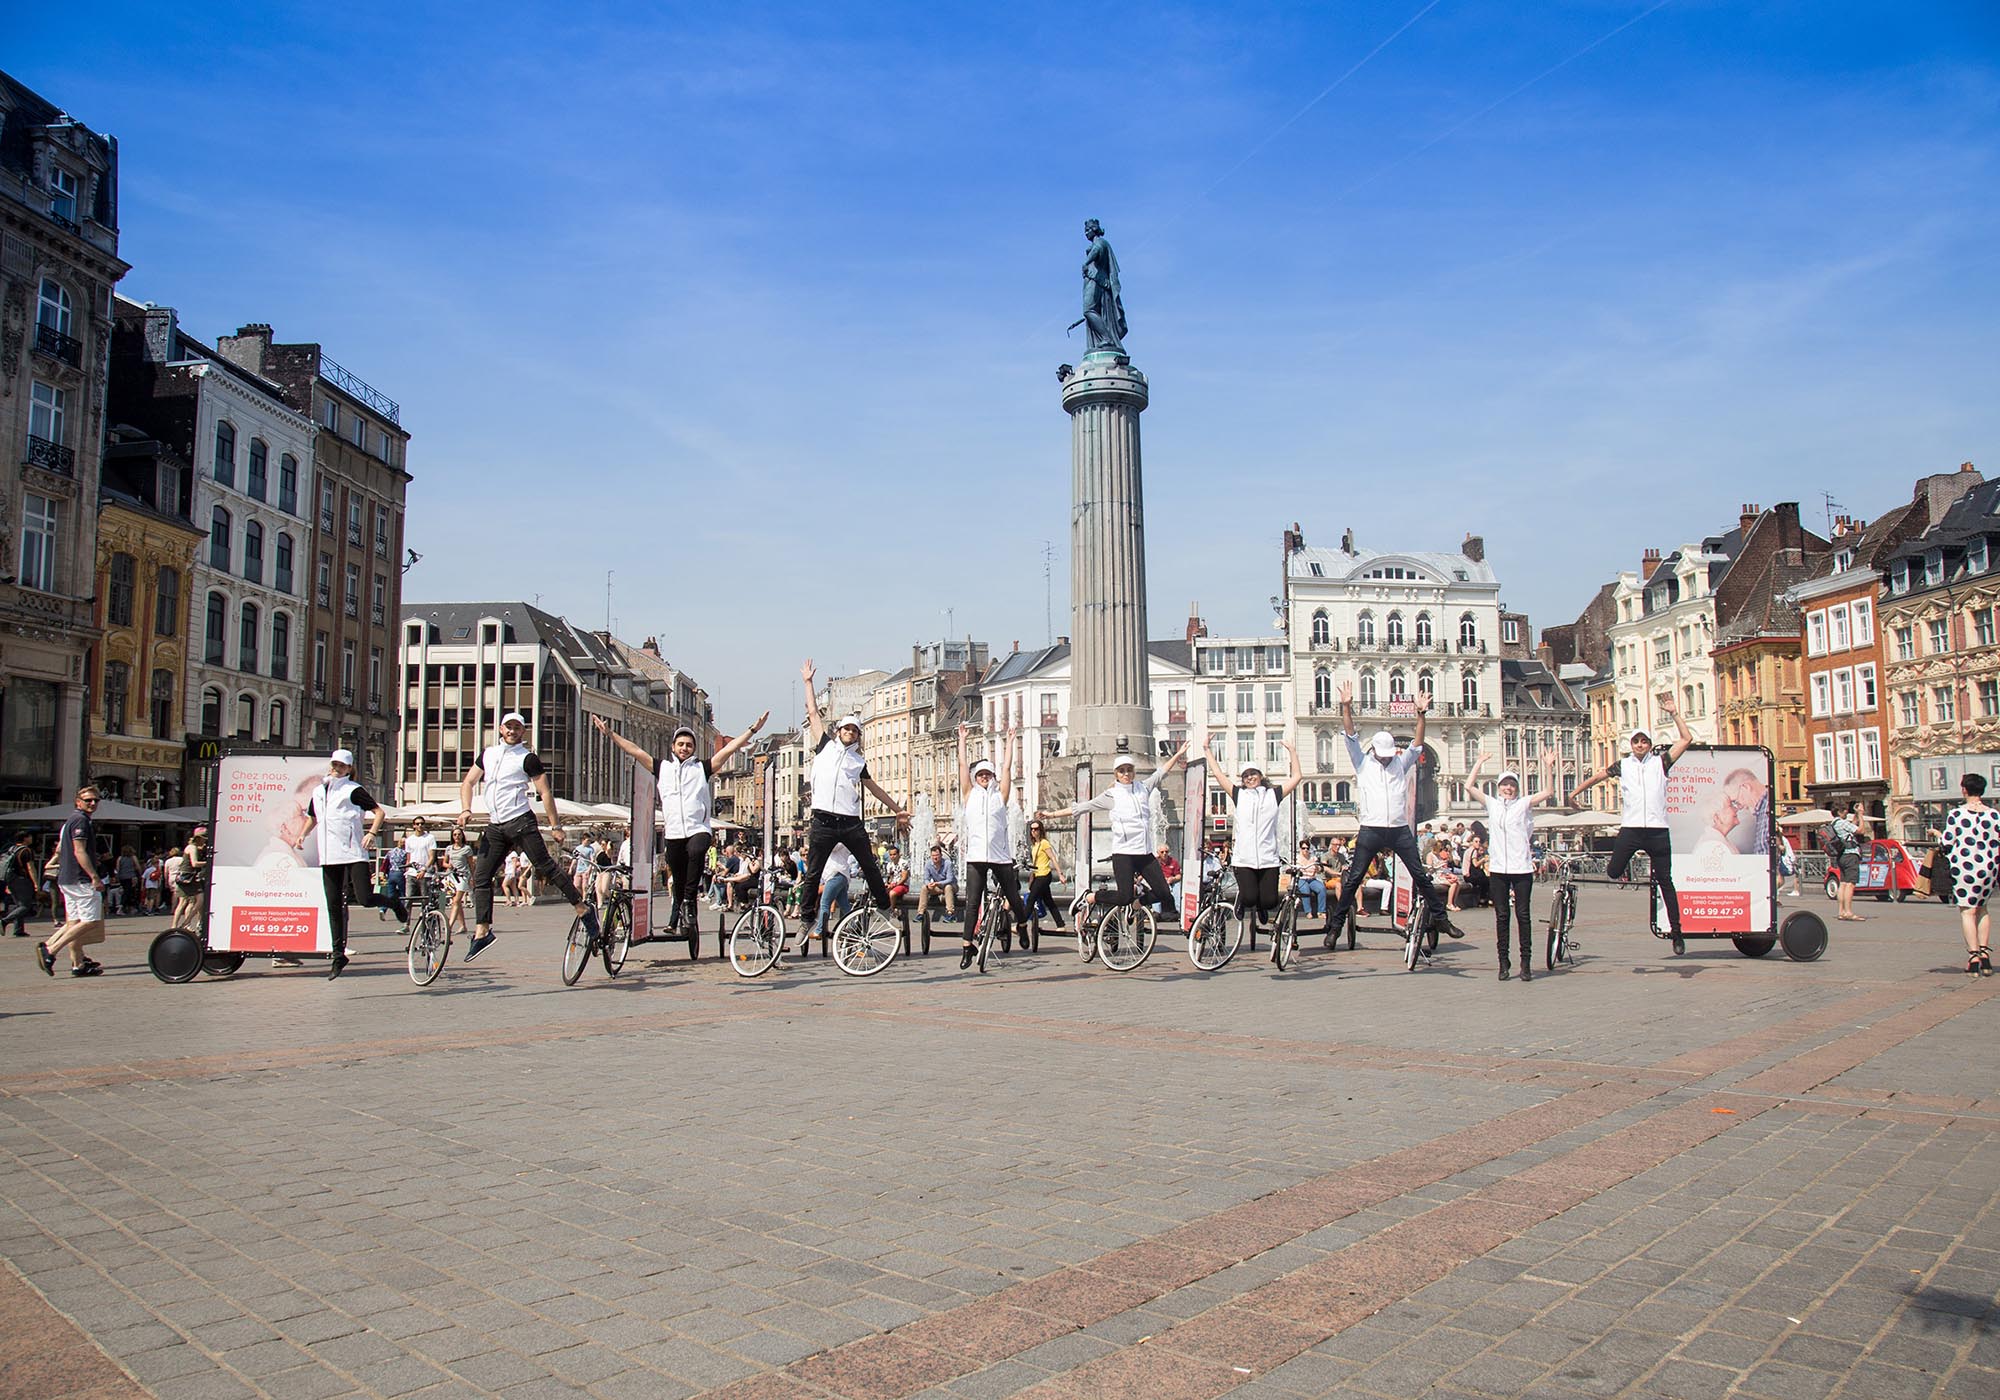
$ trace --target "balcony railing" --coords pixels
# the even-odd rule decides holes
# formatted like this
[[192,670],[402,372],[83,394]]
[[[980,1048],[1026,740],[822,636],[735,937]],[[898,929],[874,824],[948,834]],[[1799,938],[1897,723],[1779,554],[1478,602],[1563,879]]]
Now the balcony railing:
[[37,352],[48,355],[73,367],[81,367],[82,344],[77,338],[61,332],[50,325],[37,322],[34,347]]
[[385,625],[385,609],[378,605],[371,605],[371,623],[377,627]]
[[333,385],[369,407],[393,423],[400,424],[400,409],[398,404],[321,352],[319,365],[320,373]]
[[340,691],[340,702],[343,706],[352,707],[355,700],[355,690],[350,686],[343,686]]
[[65,445],[31,434],[27,439],[25,462],[62,475],[74,475],[74,451]]

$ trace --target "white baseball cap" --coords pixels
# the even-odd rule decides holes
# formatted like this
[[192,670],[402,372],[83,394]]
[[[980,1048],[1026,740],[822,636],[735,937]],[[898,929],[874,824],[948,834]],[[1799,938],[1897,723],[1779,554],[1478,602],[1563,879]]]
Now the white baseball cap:
[[1389,731],[1383,730],[1375,733],[1370,742],[1370,748],[1377,758],[1390,758],[1396,755],[1396,745],[1394,737]]
[[331,753],[329,761],[351,768],[355,767],[355,757],[352,751],[346,748],[338,748]]
[[997,776],[997,770],[992,762],[987,759],[980,759],[971,766],[971,774],[974,778],[983,773]]
[[856,715],[848,715],[840,719],[835,726],[835,731],[847,727],[853,727],[858,731],[862,730],[862,724],[860,718]]
[[1508,769],[1500,773],[1496,780],[1496,784],[1512,781],[1519,787],[1521,782],[1519,773]]
[[508,711],[502,715],[499,723],[503,726],[512,723],[526,726],[527,722],[526,717],[517,711]]
[[1633,729],[1628,737],[1628,742],[1644,737],[1651,744],[1651,734],[1644,728]]

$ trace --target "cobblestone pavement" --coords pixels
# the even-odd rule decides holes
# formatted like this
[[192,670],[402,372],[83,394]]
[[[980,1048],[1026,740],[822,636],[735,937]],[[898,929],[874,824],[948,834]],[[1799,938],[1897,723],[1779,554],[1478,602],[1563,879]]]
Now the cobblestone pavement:
[[1495,981],[1490,914],[1473,915],[1433,968],[1407,974],[1386,930],[1281,976],[1248,952],[1217,975],[1192,970],[1176,937],[1125,978],[1078,963],[1064,938],[979,976],[958,974],[955,937],[859,982],[817,957],[750,983],[675,946],[565,990],[556,976],[563,911],[505,912],[496,948],[421,990],[403,976],[398,937],[363,916],[359,959],[341,981],[253,964],[235,978],[166,987],[143,970],[151,920],[118,926],[97,980],[44,979],[22,940],[0,954],[0,1396],[386,1396],[1037,1397],[1849,1397],[2000,1396],[2000,1095],[1989,1088],[2000,979],[1965,979],[1952,912],[1933,905],[1873,906],[1813,965],[1697,941],[1683,959],[1641,934],[1638,894],[1588,889],[1579,965],[1523,983]]

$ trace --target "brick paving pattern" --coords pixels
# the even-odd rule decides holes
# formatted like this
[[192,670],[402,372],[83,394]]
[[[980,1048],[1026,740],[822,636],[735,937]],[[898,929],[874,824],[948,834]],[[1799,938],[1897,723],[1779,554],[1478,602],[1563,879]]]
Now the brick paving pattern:
[[1431,970],[1405,973],[1385,933],[1281,977],[1248,952],[1218,975],[1191,970],[1175,937],[1128,978],[1079,965],[1064,938],[981,977],[957,974],[954,938],[863,983],[819,960],[748,983],[675,947],[565,990],[556,979],[561,913],[509,911],[494,951],[423,990],[409,984],[388,926],[360,920],[362,957],[340,982],[252,965],[234,979],[164,987],[145,973],[139,920],[117,929],[96,982],[43,979],[21,940],[0,947],[0,1252],[0,1397],[452,1396],[993,1397],[1858,1397],[2000,1396],[2000,1093],[1987,1084],[2000,981],[1963,978],[1952,912],[1933,905],[1875,906],[1811,966],[1698,941],[1683,960],[1640,934],[1638,895],[1588,890],[1578,968],[1501,985],[1477,915]]

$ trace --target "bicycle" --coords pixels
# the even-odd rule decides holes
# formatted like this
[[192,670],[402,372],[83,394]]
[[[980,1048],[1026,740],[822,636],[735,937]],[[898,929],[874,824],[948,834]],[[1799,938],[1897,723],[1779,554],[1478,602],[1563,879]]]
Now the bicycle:
[[[775,965],[786,948],[787,932],[785,915],[772,900],[772,882],[768,876],[762,882],[759,901],[741,916],[731,930],[728,947],[731,966],[738,976],[748,979],[761,975]],[[808,947],[811,929],[808,925],[801,927],[799,953],[803,955]]]
[[596,920],[594,929],[588,928],[581,913],[574,917],[567,933],[561,967],[564,985],[574,986],[579,979],[583,968],[593,956],[600,956],[607,975],[615,978],[623,968],[630,945],[630,893],[626,889],[622,901],[616,893]]
[[1232,959],[1241,945],[1246,921],[1238,916],[1232,903],[1221,896],[1222,877],[1217,876],[1201,881],[1197,914],[1187,934],[1187,955],[1192,965],[1199,970],[1208,971],[1218,970]]
[[1404,961],[1407,970],[1414,971],[1420,964],[1428,966],[1438,946],[1439,936],[1435,924],[1436,914],[1431,899],[1420,890],[1413,890],[1410,903],[1401,932],[1404,938]]
[[[989,880],[978,911],[976,941],[976,967],[981,974],[986,971],[993,946],[997,942],[1007,945],[1014,930],[1014,914],[996,880]],[[1020,935],[1023,951],[1027,952],[1027,935],[1024,927]]]
[[413,904],[406,937],[406,963],[411,980],[420,987],[429,985],[436,980],[448,960],[450,932],[439,897],[442,893],[448,900],[450,892],[442,889],[440,879],[432,878],[422,881],[422,890]]
[[1297,920],[1302,897],[1299,887],[1300,867],[1286,864],[1281,872],[1288,877],[1288,886],[1282,896],[1272,924],[1272,963],[1280,971],[1285,971],[1295,964],[1297,947]]
[[1104,906],[1095,896],[1108,893],[1115,887],[1108,877],[1098,876],[1089,892],[1079,894],[1070,908],[1077,931],[1079,955],[1086,962],[1097,956],[1110,971],[1127,972],[1137,969],[1148,959],[1157,939],[1157,921],[1150,905],[1142,902],[1143,891],[1135,891],[1134,901],[1118,906]]
[[1545,955],[1545,967],[1552,971],[1559,962],[1573,965],[1578,945],[1572,936],[1577,912],[1577,861],[1572,857],[1556,856],[1553,861],[1556,867],[1556,879],[1550,913]]
[[901,946],[901,930],[896,920],[876,904],[872,892],[863,891],[852,910],[835,926],[831,935],[833,959],[843,972],[854,977],[874,976],[893,962]]
[[617,865],[607,868],[613,879],[613,886],[608,900],[599,901],[599,919],[609,947],[615,955],[615,966],[608,965],[607,970],[614,976],[621,972],[629,952],[633,919],[632,872],[629,865]]

